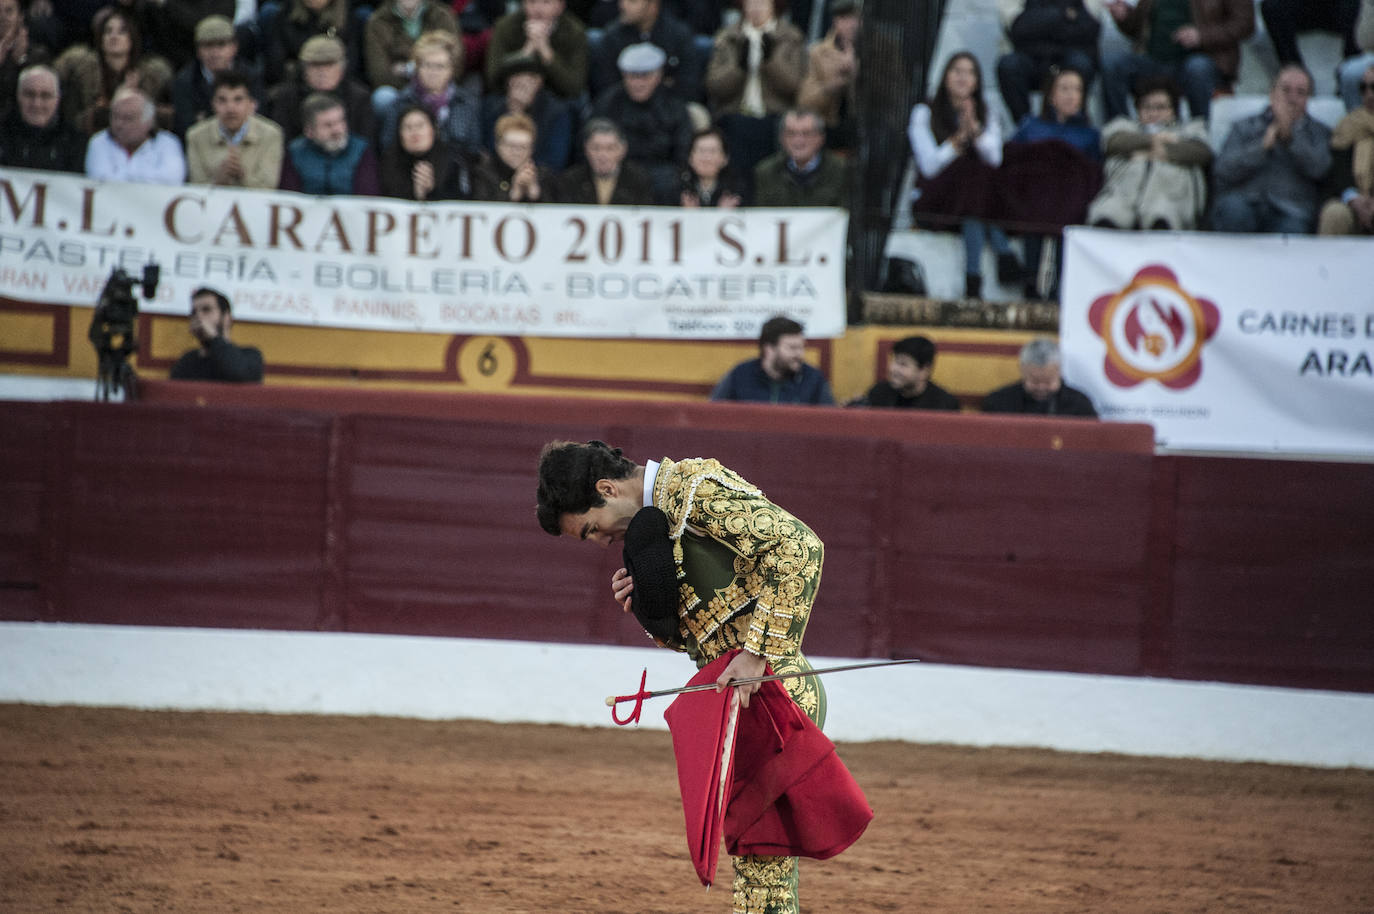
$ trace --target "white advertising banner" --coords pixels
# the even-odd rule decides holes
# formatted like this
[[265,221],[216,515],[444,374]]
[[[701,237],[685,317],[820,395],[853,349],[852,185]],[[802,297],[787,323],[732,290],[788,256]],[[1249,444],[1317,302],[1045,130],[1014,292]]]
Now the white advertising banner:
[[115,266],[137,279],[150,259],[160,265],[161,279],[155,298],[142,306],[152,313],[188,313],[190,291],[205,284],[226,293],[239,320],[383,330],[547,336],[753,339],[767,318],[781,313],[803,322],[810,337],[836,337],[845,331],[844,267],[847,214],[839,209],[714,209],[536,206],[457,202],[418,204],[382,198],[314,197],[285,192],[98,182],[46,172],[0,168],[0,296],[31,302],[92,306]]
[[1369,239],[1175,233],[1136,233],[1077,228],[1067,230],[1060,326],[1065,378],[1091,396],[1104,419],[1153,423],[1160,444],[1168,449],[1374,455],[1374,242]]

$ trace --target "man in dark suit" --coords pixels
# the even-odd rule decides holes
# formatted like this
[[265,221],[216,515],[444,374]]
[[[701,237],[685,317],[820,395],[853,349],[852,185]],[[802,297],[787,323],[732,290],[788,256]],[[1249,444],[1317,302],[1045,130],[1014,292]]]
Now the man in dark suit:
[[558,203],[608,205],[647,205],[653,202],[652,186],[648,174],[634,163],[625,161],[628,147],[623,131],[613,122],[605,118],[592,118],[583,130],[583,147],[586,161],[573,165],[560,176],[556,198]]
[[986,396],[982,404],[982,412],[1073,416],[1097,418],[1096,410],[1086,394],[1063,383],[1061,371],[1062,358],[1057,343],[1045,336],[1031,340],[1022,348],[1019,358],[1021,381],[996,390]]

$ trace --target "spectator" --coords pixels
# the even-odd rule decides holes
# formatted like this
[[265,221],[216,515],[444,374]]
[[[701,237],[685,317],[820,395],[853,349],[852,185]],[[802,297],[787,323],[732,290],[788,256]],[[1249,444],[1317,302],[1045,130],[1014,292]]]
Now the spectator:
[[61,120],[59,83],[55,72],[47,65],[39,64],[25,68],[18,76],[18,106],[10,111],[0,123],[0,166],[33,168],[74,173],[85,172],[85,136]]
[[1087,221],[1093,225],[1106,228],[1193,231],[1206,208],[1206,170],[1212,159],[1205,123],[1195,119],[1185,124],[1179,121],[1179,97],[1177,89],[1166,75],[1139,81],[1135,95],[1136,119],[1117,118],[1104,127],[1102,141],[1107,159],[1105,185],[1088,209]]
[[490,40],[493,23],[507,13],[506,0],[453,0],[452,6],[456,17],[468,72],[480,75],[485,72],[486,54]]
[[92,137],[87,145],[85,167],[86,176],[101,180],[180,185],[186,176],[186,162],[180,141],[169,131],[157,129],[156,109],[151,99],[140,90],[126,86],[117,90],[109,107],[109,126]]
[[359,70],[356,29],[352,27],[349,0],[285,0],[283,8],[277,17],[272,32],[268,37],[265,65],[265,77],[269,84],[292,80],[296,75],[294,62],[301,58],[302,51],[310,39],[321,36],[337,39],[346,50],[346,70],[355,73]]
[[183,67],[176,75],[171,91],[174,108],[173,130],[184,139],[188,129],[197,122],[214,116],[212,101],[215,76],[222,71],[233,69],[243,74],[248,81],[248,89],[255,100],[265,98],[258,71],[246,61],[239,58],[239,46],[233,24],[225,17],[215,15],[204,18],[195,28],[195,59]]
[[[664,0],[663,8],[685,24],[694,36],[701,36],[708,39],[720,28],[723,10],[728,0]],[[619,0],[571,0],[567,10],[590,29],[608,29],[616,23],[620,14]]]
[[690,27],[671,12],[662,8],[662,0],[619,0],[619,18],[607,26],[604,34],[589,61],[589,90],[594,99],[620,81],[620,73],[618,63],[621,53],[632,45],[647,43],[661,48],[665,55],[663,87],[686,102],[699,101],[702,97],[703,63],[698,59]]
[[925,336],[911,336],[893,343],[888,365],[887,379],[876,384],[866,393],[849,404],[863,406],[953,411],[957,411],[961,408],[958,399],[930,380],[936,353],[936,345]]
[[806,74],[798,88],[797,105],[817,112],[826,123],[828,149],[852,151],[857,142],[857,49],[860,15],[858,0],[831,0],[829,7],[832,18],[831,28],[825,37],[811,46]]
[[359,81],[348,75],[344,45],[339,39],[323,35],[310,38],[301,49],[297,76],[288,79],[274,89],[270,99],[269,117],[282,127],[284,137],[288,142],[301,135],[302,126],[300,114],[304,99],[314,92],[327,93],[338,97],[344,105],[350,134],[371,140],[376,134],[376,122],[369,92]]
[[495,92],[483,99],[483,145],[489,151],[494,151],[495,136],[494,127],[501,117],[507,114],[527,116],[535,125],[536,141],[533,157],[536,164],[557,172],[566,168],[570,158],[572,142],[572,112],[568,103],[558,98],[544,87],[544,69],[538,58],[530,55],[514,54],[500,62],[497,67],[498,81]]
[[[1101,158],[1100,135],[1083,113],[1084,93],[1082,76],[1068,69],[1053,73],[1046,86],[1040,117],[1027,117],[1003,149],[1003,166],[998,176],[1006,218],[1025,227],[1024,262],[1029,273],[1025,293],[1028,298],[1041,299],[1038,274],[1047,233],[1057,233],[1066,225],[1082,223],[1089,203],[1101,187]],[[1057,298],[1060,269],[1057,257],[1051,271],[1049,298]]]
[[1338,66],[1337,75],[1340,93],[1348,112],[1362,106],[1359,84],[1363,75],[1368,66],[1374,66],[1374,0],[1362,0],[1354,31],[1354,40],[1359,50],[1356,55],[1345,60]]
[[754,205],[764,207],[797,206],[848,206],[848,170],[841,159],[824,149],[825,129],[821,118],[813,112],[798,109],[788,111],[782,120],[781,137],[782,151],[760,162],[754,172]]
[[1259,114],[1237,121],[1232,127],[1215,162],[1213,173],[1216,184],[1212,227],[1221,232],[1311,233],[1321,200],[1321,187],[1331,165],[1330,130],[1307,114],[1307,103],[1314,87],[1310,73],[1295,64],[1281,68],[1272,85],[1269,108]]
[[94,47],[74,46],[63,53],[54,64],[63,88],[64,120],[89,136],[109,124],[111,101],[120,87],[136,87],[154,102],[158,123],[164,127],[171,127],[173,120],[171,97],[172,72],[167,62],[157,55],[144,53],[135,20],[123,7],[109,6],[96,15],[93,24]]
[[283,134],[277,124],[257,114],[257,102],[250,93],[248,78],[238,71],[224,70],[215,77],[212,102],[214,117],[195,124],[187,133],[186,144],[189,183],[272,189],[280,184],[283,153]]
[[1106,120],[1128,115],[1127,98],[1136,78],[1164,73],[1173,77],[1188,102],[1190,117],[1207,119],[1213,94],[1236,78],[1240,60],[1240,43],[1254,34],[1254,0],[1121,0],[1110,0],[1107,6],[1120,31],[1135,42],[1135,52],[1107,59],[1102,70]]
[[1021,378],[1019,382],[998,389],[988,394],[982,402],[982,411],[989,413],[1015,413],[1089,417],[1094,418],[1098,415],[1091,401],[1086,394],[1063,383],[1061,370],[1062,360],[1058,344],[1045,336],[1030,341],[1021,349],[1018,362]]
[[686,167],[681,176],[678,203],[687,208],[706,207],[731,208],[745,204],[747,190],[738,176],[729,169],[729,161],[723,134],[715,127],[695,133],[691,144]]
[[613,120],[624,132],[628,147],[627,158],[645,170],[650,176],[655,201],[671,201],[675,198],[680,169],[686,160],[694,131],[691,118],[682,99],[668,92],[662,84],[666,57],[662,49],[652,44],[645,43],[627,46],[620,54],[618,63],[622,79],[603,93],[592,108],[592,115]]
[[154,51],[167,60],[174,72],[193,62],[196,48],[195,34],[198,24],[208,17],[217,16],[233,21],[236,13],[236,0],[146,0],[142,3],[119,0],[139,11],[147,48]]
[[25,67],[49,62],[49,49],[41,43],[31,41],[28,26],[19,0],[0,0],[0,118],[10,112],[17,92],[19,74]]
[[414,71],[412,48],[417,38],[429,32],[443,32],[458,40],[457,22],[451,10],[444,5],[430,0],[382,0],[375,8],[367,22],[364,34],[364,58],[367,80],[374,89],[374,107],[379,118],[391,105],[399,90],[411,84]]
[[774,0],[743,0],[741,20],[717,33],[704,84],[710,109],[724,134],[737,166],[746,174],[777,149],[777,124],[782,113],[796,104],[797,93],[805,71],[804,38],[794,25],[778,18]]
[[474,173],[474,199],[516,203],[551,202],[554,185],[553,175],[547,167],[537,163],[533,157],[537,138],[537,127],[529,117],[521,114],[507,114],[498,119],[495,126],[495,155],[479,164]]
[[440,131],[440,137],[449,148],[469,159],[477,157],[481,148],[479,100],[471,91],[456,81],[462,70],[463,45],[455,36],[446,32],[436,31],[422,34],[412,46],[412,63],[414,74],[406,88],[394,97],[391,108],[385,113],[380,144],[384,150],[394,143],[397,114],[408,106],[420,105],[429,110]]
[[585,29],[574,17],[565,15],[565,0],[521,0],[521,8],[503,17],[494,24],[487,52],[487,80],[489,85],[496,85],[500,63],[509,55],[516,53],[536,57],[544,68],[545,83],[552,92],[566,100],[576,100],[585,94],[587,82],[587,45]]
[[1030,114],[1030,97],[1032,89],[1042,85],[1054,67],[1072,69],[1083,75],[1085,90],[1090,90],[1098,69],[1098,41],[1101,28],[1099,20],[1087,9],[1083,0],[1019,0],[1012,6],[1008,32],[1013,50],[997,60],[997,74],[1001,94],[1013,122],[1018,124]]
[[729,4],[728,0],[666,0],[666,8],[689,27],[695,36],[714,36],[721,27],[725,7]]
[[302,104],[303,135],[289,142],[283,163],[281,188],[317,195],[332,194],[377,195],[379,191],[377,158],[366,140],[350,133],[343,105],[337,97],[322,93],[313,93]]
[[220,291],[203,287],[195,290],[191,297],[190,331],[199,343],[198,347],[183,354],[169,371],[169,378],[175,380],[261,383],[263,377],[263,356],[256,347],[239,347],[229,340],[232,324],[231,304]]
[[1305,65],[1296,40],[1300,32],[1318,30],[1334,34],[1341,38],[1344,44],[1343,56],[1348,57],[1361,53],[1354,34],[1356,20],[1360,6],[1360,0],[1326,0],[1322,2],[1307,0],[1262,0],[1259,5],[1261,17],[1281,65],[1294,64]]
[[759,357],[736,365],[718,383],[711,395],[712,401],[742,401],[795,404],[833,405],[834,401],[828,382],[821,372],[804,361],[805,347],[804,327],[799,323],[784,316],[776,316],[763,323],[759,339]]
[[1374,63],[1366,70],[1360,85],[1364,105],[1347,114],[1336,127],[1332,135],[1333,162],[1330,185],[1336,198],[1328,200],[1320,212],[1318,234],[1325,235],[1374,234]]
[[938,87],[930,102],[916,105],[911,114],[908,131],[919,175],[914,193],[913,217],[921,224],[961,230],[965,256],[965,296],[971,300],[982,297],[982,258],[985,242],[990,240],[997,255],[999,283],[1014,284],[1024,279],[1024,271],[1003,229],[986,221],[995,214],[996,171],[1003,158],[1002,130],[998,119],[988,108],[983,91],[981,70],[973,54],[966,51],[954,54],[946,64]]
[[420,104],[406,106],[397,119],[397,141],[383,152],[380,167],[381,193],[387,196],[418,201],[471,199],[473,190],[473,177],[470,163],[460,151],[454,149],[441,135],[432,112]]
[[583,149],[585,161],[572,166],[559,177],[556,194],[557,202],[566,204],[643,205],[653,203],[650,177],[633,162],[626,161],[628,148],[623,131],[613,122],[604,118],[593,118],[585,125]]

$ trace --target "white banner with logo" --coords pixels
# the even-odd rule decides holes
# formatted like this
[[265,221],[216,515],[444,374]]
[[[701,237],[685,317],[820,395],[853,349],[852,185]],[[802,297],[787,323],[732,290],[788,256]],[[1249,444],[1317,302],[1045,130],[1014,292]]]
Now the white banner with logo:
[[1367,238],[1331,238],[1173,233],[1134,233],[1078,228],[1067,231],[1060,331],[1066,381],[1090,394],[1104,419],[1153,423],[1160,444],[1171,449],[1271,451],[1317,454],[1374,454],[1374,242]]
[[385,330],[551,336],[753,339],[766,319],[781,313],[803,322],[810,337],[838,337],[845,329],[844,265],[847,213],[836,209],[715,209],[529,206],[457,202],[418,204],[382,198],[312,197],[286,192],[94,182],[82,177],[0,168],[0,296],[32,302],[93,306],[113,267],[137,277],[150,259],[160,264],[161,279],[154,299],[142,306],[149,312],[187,314],[191,291],[204,284],[227,294],[239,320]]

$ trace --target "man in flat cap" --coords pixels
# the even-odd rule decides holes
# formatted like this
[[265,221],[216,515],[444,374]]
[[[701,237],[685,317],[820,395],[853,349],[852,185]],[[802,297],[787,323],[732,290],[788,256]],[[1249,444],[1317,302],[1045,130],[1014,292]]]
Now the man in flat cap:
[[593,115],[613,120],[624,131],[628,147],[627,158],[645,169],[650,174],[655,202],[667,203],[675,202],[679,174],[690,149],[693,132],[693,124],[685,103],[663,87],[663,79],[666,54],[661,48],[649,43],[629,45],[618,56],[621,81],[604,91],[593,106]]
[[333,36],[316,35],[306,41],[300,51],[297,77],[286,79],[272,91],[268,108],[268,117],[281,126],[287,142],[301,135],[303,127],[300,112],[304,99],[314,92],[328,93],[337,97],[343,104],[350,133],[371,141],[376,137],[376,123],[370,91],[356,79],[348,75],[345,46],[341,40]]
[[[767,663],[774,672],[794,672],[812,669],[799,649],[820,580],[824,544],[809,527],[717,460],[706,458],[652,461],[640,466],[600,441],[581,443],[557,441],[545,445],[538,464],[537,516],[543,530],[605,547],[621,543],[639,581],[621,567],[610,580],[614,601],[654,628],[657,643],[687,653],[699,667],[738,649],[716,681],[722,689],[732,681],[761,675]],[[748,855],[734,858],[734,911],[764,914],[797,914],[797,857]],[[782,681],[799,708],[819,726],[825,721],[825,692],[815,676],[801,676]],[[760,684],[736,685],[745,709]]]
[[184,66],[176,75],[171,89],[174,108],[173,130],[183,139],[188,129],[198,121],[213,117],[212,90],[214,79],[219,72],[232,69],[244,75],[248,81],[249,91],[255,100],[262,101],[265,97],[259,70],[240,57],[236,29],[227,17],[211,14],[197,23],[195,30],[195,59]]
[[704,101],[702,82],[705,62],[695,48],[693,34],[689,26],[670,11],[662,8],[662,0],[619,0],[619,18],[607,26],[603,36],[589,62],[588,80],[591,95],[595,97],[619,80],[618,60],[622,51],[633,44],[649,43],[661,48],[666,55],[663,80],[665,88],[687,102]]

